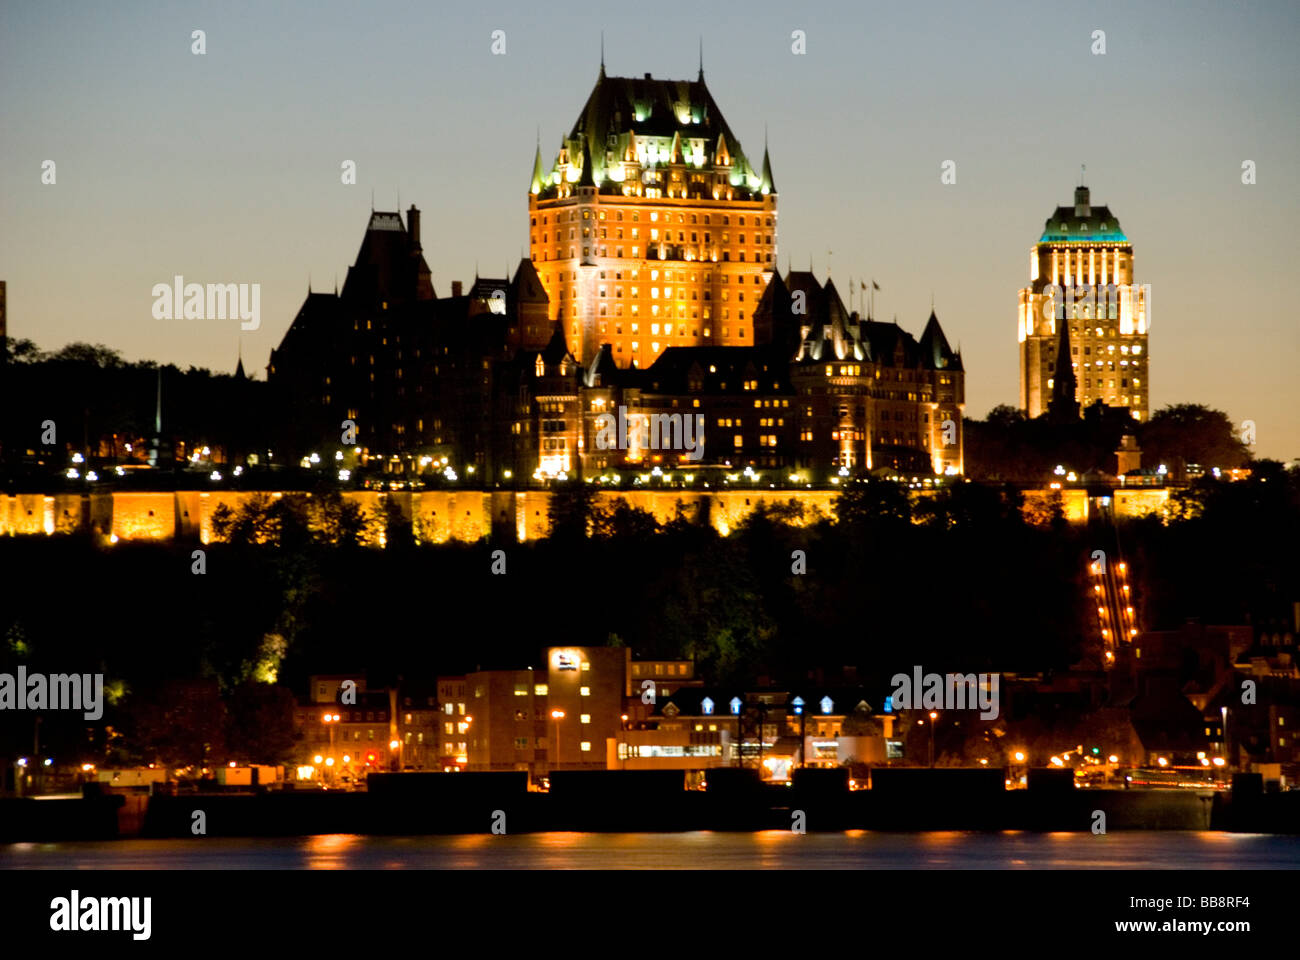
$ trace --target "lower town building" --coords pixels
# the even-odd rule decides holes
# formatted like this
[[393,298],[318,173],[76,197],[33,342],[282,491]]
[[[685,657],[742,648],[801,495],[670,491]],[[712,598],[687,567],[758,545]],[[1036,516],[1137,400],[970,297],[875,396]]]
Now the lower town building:
[[610,769],[682,769],[702,780],[712,768],[745,766],[758,769],[763,779],[787,781],[797,766],[825,767],[879,764],[890,758],[889,744],[894,736],[895,715],[883,711],[884,697],[874,698],[883,708],[877,711],[869,704],[866,691],[858,687],[809,687],[794,691],[748,691],[736,688],[686,687],[657,702],[649,717],[636,723],[608,746]]
[[361,783],[370,772],[439,769],[438,741],[438,701],[431,691],[421,694],[412,689],[368,689],[363,671],[353,675],[317,675],[310,678],[310,696],[294,710],[295,764],[298,780],[314,780],[339,786]]
[[459,698],[443,701],[443,722],[449,726],[444,745],[455,742],[457,753],[443,756],[443,767],[475,771],[525,771],[536,779],[554,770],[605,769],[607,743],[622,731],[632,689],[632,660],[627,647],[553,647],[545,650],[545,668],[481,670],[458,677],[440,677],[438,689]]

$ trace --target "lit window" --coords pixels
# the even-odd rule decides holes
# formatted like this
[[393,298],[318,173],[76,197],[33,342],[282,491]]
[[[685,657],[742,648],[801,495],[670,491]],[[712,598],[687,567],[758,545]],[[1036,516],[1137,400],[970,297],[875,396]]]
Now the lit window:
[[537,696],[544,696],[548,695],[548,684],[536,684],[534,688],[534,694]]
[[590,688],[587,686],[581,686],[580,689],[580,695],[585,697],[590,695]]
[[589,724],[591,721],[591,714],[580,714],[580,723],[585,724]]
[[589,752],[591,749],[591,742],[587,741],[582,741],[580,744],[581,751],[585,752]]

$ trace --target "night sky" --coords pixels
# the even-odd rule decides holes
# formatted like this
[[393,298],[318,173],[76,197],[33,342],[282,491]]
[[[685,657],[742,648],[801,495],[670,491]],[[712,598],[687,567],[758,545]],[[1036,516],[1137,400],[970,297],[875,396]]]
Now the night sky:
[[[131,358],[233,370],[241,333],[236,321],[155,321],[150,288],[181,273],[189,282],[261,283],[261,329],[241,334],[245,366],[259,374],[309,288],[329,291],[355,256],[371,207],[420,206],[424,249],[440,296],[453,280],[500,274],[527,252],[527,189],[539,127],[547,167],[597,79],[602,28],[609,74],[694,79],[702,34],[706,81],[745,150],[759,161],[766,127],[780,200],[779,263],[831,274],[846,296],[849,276],[879,282],[875,311],[919,335],[933,299],[948,336],[965,351],[968,416],[1017,400],[1016,292],[1028,281],[1029,250],[1056,204],[1069,204],[1084,162],[1094,205],[1109,204],[1135,247],[1136,281],[1152,284],[1151,407],[1199,401],[1258,424],[1258,454],[1287,459],[1300,456],[1300,319],[1284,292],[1295,285],[1300,198],[1297,187],[1300,9],[1294,2],[1022,4],[936,3],[557,4],[425,3],[7,3],[0,11],[0,279],[8,280],[10,333],[51,350],[76,339],[105,343]],[[340,183],[342,161],[357,162],[357,185]],[[940,184],[943,161],[957,162],[957,184]],[[41,184],[43,160],[56,161],[57,184]],[[206,55],[190,52],[194,29],[206,31]],[[505,30],[506,55],[492,55],[492,31]],[[1257,184],[1242,185],[1242,161],[1255,161]],[[791,53],[793,30],[805,31],[807,55]],[[1105,30],[1106,55],[1093,55],[1093,30]]]

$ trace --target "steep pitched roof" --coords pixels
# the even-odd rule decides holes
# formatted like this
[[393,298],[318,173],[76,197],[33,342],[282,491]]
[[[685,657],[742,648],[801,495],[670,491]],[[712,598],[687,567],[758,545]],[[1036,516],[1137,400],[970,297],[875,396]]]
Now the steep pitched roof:
[[428,264],[418,246],[406,229],[399,213],[372,211],[355,263],[349,268],[342,292],[343,299],[353,305],[377,306],[379,302],[401,303],[410,300],[432,298],[433,294]]
[[961,357],[952,350],[932,308],[932,310],[919,342],[920,353],[926,365],[934,369],[961,369]]
[[[647,162],[662,163],[677,142],[683,152],[689,140],[703,141],[703,169],[713,169],[718,142],[724,142],[730,158],[731,186],[758,195],[765,181],[754,169],[722,115],[702,77],[692,81],[654,79],[648,74],[641,78],[607,76],[602,70],[592,91],[560,150],[570,163],[582,162],[584,183],[589,173],[594,187],[610,183],[606,171],[608,153],[617,161],[636,156],[637,141],[650,141],[656,151]],[[538,181],[539,163],[535,159],[532,192],[544,194],[556,188],[558,157],[554,167]]]
[[539,194],[545,185],[545,175],[543,170],[540,146],[540,142],[536,150],[530,186],[530,192],[534,194]]
[[611,345],[607,343],[601,345],[586,372],[585,383],[587,387],[604,386],[612,386],[619,382],[621,372],[614,359]]
[[561,322],[557,320],[554,325],[552,337],[541,353],[544,363],[548,365],[558,365],[563,361],[573,359],[569,353]]
[[549,299],[537,273],[534,265],[530,258],[522,258],[510,283],[509,290],[509,295],[511,304],[528,303],[548,303]]
[[778,193],[772,173],[769,151],[765,145],[762,169],[762,180],[761,193],[765,194],[774,194]]

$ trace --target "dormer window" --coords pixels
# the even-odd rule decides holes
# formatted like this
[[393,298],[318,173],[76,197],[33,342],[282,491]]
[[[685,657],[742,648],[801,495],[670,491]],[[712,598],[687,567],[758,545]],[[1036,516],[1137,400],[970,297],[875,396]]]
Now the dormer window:
[[535,377],[541,377],[544,375],[544,363],[543,359],[540,355],[536,358],[535,367]]

